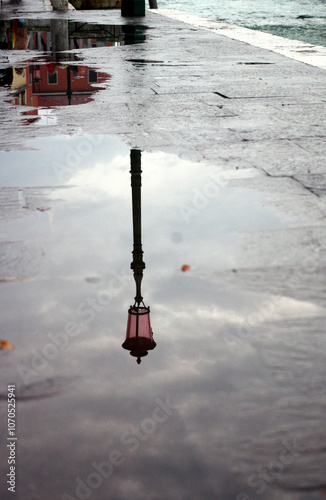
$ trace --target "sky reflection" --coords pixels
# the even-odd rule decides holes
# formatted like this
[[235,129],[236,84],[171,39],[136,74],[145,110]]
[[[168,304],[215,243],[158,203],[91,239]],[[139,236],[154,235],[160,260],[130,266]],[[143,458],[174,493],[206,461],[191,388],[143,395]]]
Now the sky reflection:
[[[19,496],[27,500],[81,498],[108,499],[232,499],[275,499],[275,487],[280,499],[305,499],[296,491],[298,471],[311,461],[310,434],[304,423],[312,423],[324,436],[318,397],[322,400],[326,390],[310,377],[315,396],[302,389],[302,380],[293,376],[293,368],[314,367],[321,374],[324,361],[322,329],[324,310],[314,303],[285,296],[277,297],[259,285],[251,292],[237,274],[253,263],[248,261],[247,235],[281,231],[298,222],[271,209],[264,193],[243,188],[235,183],[244,175],[236,172],[226,181],[222,170],[209,163],[192,163],[164,153],[142,153],[142,224],[145,268],[142,289],[145,303],[151,306],[151,320],[157,347],[139,366],[122,348],[129,305],[133,302],[134,286],[131,269],[132,233],[129,149],[111,137],[79,135],[29,141],[22,161],[22,152],[3,153],[3,186],[18,190],[16,179],[20,179],[27,208],[18,205],[1,227],[2,241],[19,236],[25,245],[23,252],[17,252],[10,283],[3,283],[2,328],[16,349],[0,354],[3,367],[0,392],[5,393],[8,382],[20,387],[40,381],[39,390],[46,392],[45,379],[61,382],[59,393],[19,402]],[[276,475],[260,494],[250,477],[259,467],[267,467],[279,456],[285,434],[300,450],[289,468]],[[313,477],[322,477],[324,454],[319,444],[317,469],[302,474],[300,488],[314,484]],[[1,400],[0,436],[4,447],[5,425],[5,406]],[[112,466],[106,477],[93,475],[103,462]],[[291,358],[289,340],[297,339],[296,351]],[[5,477],[7,462],[1,457],[1,475]],[[191,270],[182,274],[181,265],[190,264]],[[32,259],[35,240],[40,252]],[[307,350],[307,336],[315,343]],[[1,498],[6,498],[5,486],[1,486]],[[43,186],[55,186],[50,191]],[[301,412],[295,413],[295,403]]]

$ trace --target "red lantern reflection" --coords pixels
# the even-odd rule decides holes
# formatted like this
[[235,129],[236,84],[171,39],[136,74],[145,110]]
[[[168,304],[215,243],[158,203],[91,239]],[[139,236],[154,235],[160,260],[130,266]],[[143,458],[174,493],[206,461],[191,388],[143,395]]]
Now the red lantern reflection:
[[122,346],[126,349],[131,351],[130,354],[135,357],[137,357],[137,363],[141,363],[141,358],[147,355],[149,350],[155,349],[156,343],[154,342],[150,321],[150,308],[144,305],[137,305],[135,304],[129,308],[126,335],[126,339]]

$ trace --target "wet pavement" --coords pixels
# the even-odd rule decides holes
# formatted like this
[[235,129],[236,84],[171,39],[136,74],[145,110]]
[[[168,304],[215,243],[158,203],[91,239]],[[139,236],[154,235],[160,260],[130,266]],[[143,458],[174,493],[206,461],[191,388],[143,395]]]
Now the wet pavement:
[[[0,350],[0,497],[5,500],[12,497],[7,484],[8,465],[7,385],[14,384],[17,398],[16,497],[25,500],[115,499],[181,500],[320,500],[326,496],[325,285],[326,238],[325,115],[325,70],[197,26],[149,11],[143,19],[122,19],[118,11],[49,12],[26,0],[20,4],[4,2],[1,12],[0,97],[1,107],[0,271],[2,327],[0,337],[15,348]],[[142,193],[143,298],[149,309],[156,347],[139,364],[123,347],[129,307],[136,295],[132,269],[133,228],[130,180],[130,153],[141,149]],[[12,35],[26,45],[20,50],[11,50]],[[26,19],[19,26],[13,19]]]

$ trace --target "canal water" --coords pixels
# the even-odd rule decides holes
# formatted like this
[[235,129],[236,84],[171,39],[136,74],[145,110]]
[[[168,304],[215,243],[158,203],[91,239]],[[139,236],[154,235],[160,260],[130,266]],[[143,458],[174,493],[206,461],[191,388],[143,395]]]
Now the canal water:
[[[141,208],[143,268],[142,293],[145,305],[150,307],[151,324],[156,347],[138,363],[123,347],[129,308],[136,293],[132,270],[133,226],[130,170],[132,150],[139,150],[110,133],[100,133],[92,111],[95,101],[110,108],[110,87],[111,78],[120,78],[112,69],[106,73],[87,62],[87,52],[113,45],[112,50],[126,50],[126,57],[141,73],[146,65],[165,64],[162,60],[146,59],[146,49],[128,53],[133,42],[144,43],[145,26],[135,26],[130,30],[109,27],[72,25],[66,52],[54,51],[55,30],[51,24],[25,23],[30,30],[30,50],[24,63],[1,65],[5,106],[23,114],[19,126],[31,132],[30,138],[8,144],[1,153],[1,251],[0,268],[2,335],[15,348],[0,351],[0,447],[7,450],[7,385],[14,385],[17,403],[17,498],[27,500],[74,500],[79,499],[113,500],[320,500],[325,497],[325,313],[323,295],[311,298],[293,281],[290,264],[300,262],[302,275],[310,275],[314,261],[306,258],[306,249],[314,244],[302,237],[314,214],[314,203],[302,195],[299,209],[285,210],[294,185],[285,183],[281,192],[250,188],[242,181],[257,176],[256,169],[233,170],[226,176],[222,167],[206,159],[203,153],[199,162],[161,150],[141,152]],[[7,453],[0,454],[0,499],[12,498],[3,480],[8,471]],[[289,236],[297,235],[297,245],[286,254],[281,251]],[[108,68],[108,53],[99,52]],[[85,131],[93,119],[93,132]],[[62,85],[58,93],[50,89]],[[69,133],[70,119],[75,128]]]
[[159,8],[171,8],[190,12],[213,20],[226,22],[291,39],[304,41],[312,44],[326,46],[326,4],[324,0],[221,0],[214,2],[207,0],[159,0]]

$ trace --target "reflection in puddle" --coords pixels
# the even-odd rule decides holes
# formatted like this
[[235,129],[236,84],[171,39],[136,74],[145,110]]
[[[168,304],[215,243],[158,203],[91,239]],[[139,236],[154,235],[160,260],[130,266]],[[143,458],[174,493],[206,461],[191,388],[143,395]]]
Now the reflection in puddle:
[[29,111],[28,111],[21,113],[27,118],[22,122],[28,123],[32,123],[37,121],[38,126],[51,126],[56,125],[58,120],[56,115],[54,115],[54,109],[52,108],[38,108],[40,109]]
[[118,46],[144,42],[146,39],[145,33],[148,27],[141,25],[112,25],[96,24],[58,19],[44,20],[20,19],[15,19],[10,21],[4,21],[0,28],[1,42],[0,48],[12,50],[38,50],[44,52],[56,52],[66,50],[75,50],[87,48]]
[[[127,459],[95,493],[99,500],[133,498],[137,480],[142,484],[138,498],[150,498],[158,483],[162,493],[154,498],[241,499],[256,499],[248,478],[260,479],[258,475],[284,454],[282,444],[284,435],[307,450],[297,456],[292,468],[273,475],[259,499],[276,498],[273,488],[280,486],[290,494],[276,492],[280,500],[305,500],[309,497],[291,493],[299,479],[301,488],[322,484],[325,453],[320,443],[324,442],[324,317],[315,326],[316,311],[306,302],[273,297],[261,276],[256,238],[271,237],[265,257],[272,260],[278,238],[287,238],[293,220],[269,207],[267,194],[236,185],[244,173],[232,171],[227,185],[224,171],[215,164],[191,162],[163,152],[141,153],[145,195],[142,200],[143,243],[146,250],[146,299],[155,309],[155,323],[160,330],[159,349],[154,349],[138,369],[121,347],[126,312],[135,287],[126,262],[131,242],[129,148],[115,138],[82,134],[75,136],[54,136],[27,141],[26,150],[3,153],[2,183],[10,188],[4,204],[7,213],[11,205],[14,215],[1,226],[8,240],[37,241],[43,248],[36,263],[44,266],[41,278],[3,285],[2,327],[16,348],[1,359],[4,366],[0,398],[8,383],[17,382],[17,396],[26,400],[20,410],[21,490],[33,479],[38,497],[20,494],[19,498],[49,498],[76,498],[76,476],[86,484],[93,463],[100,464],[116,449]],[[73,395],[62,392],[67,382],[58,383],[57,374],[64,373],[83,373],[83,381]],[[13,272],[23,274],[29,245],[22,255],[18,250]],[[35,472],[45,463],[49,466],[49,481],[41,481]],[[31,374],[24,389],[17,368],[20,364]],[[52,185],[61,186],[40,204],[40,193]],[[270,268],[276,280],[284,280],[282,268]],[[21,186],[34,186],[31,193],[24,187],[19,205],[17,178]],[[185,484],[180,474],[180,463],[192,482]],[[28,459],[30,450],[37,448],[37,464]],[[318,424],[320,428],[319,448],[312,435]],[[167,412],[157,411],[157,401],[164,402]],[[182,274],[179,266],[187,263],[192,269]],[[32,209],[40,206],[52,208],[44,213]],[[38,369],[37,359],[43,359],[44,368]],[[239,327],[253,324],[248,333]],[[230,349],[226,334],[235,340]],[[195,465],[201,464],[197,474],[192,473]],[[60,397],[42,399],[60,392]],[[132,454],[131,444],[139,446]],[[17,217],[23,210],[24,220]],[[307,390],[313,396],[307,401]]]
[[153,336],[150,320],[150,308],[145,306],[141,291],[141,286],[145,265],[143,258],[141,230],[141,151],[133,148],[130,153],[132,198],[133,228],[133,260],[131,264],[136,285],[136,293],[134,305],[129,307],[128,314],[128,321],[127,326],[126,339],[122,346],[124,349],[129,350],[131,355],[137,358],[137,363],[140,364],[142,357],[147,356],[149,350],[153,350],[156,346]]
[[[59,106],[85,104],[91,100],[94,92],[101,90],[102,87],[97,87],[96,84],[103,84],[111,77],[105,73],[99,72],[86,66],[68,65],[58,64],[55,60],[44,62],[38,60],[32,62],[26,67],[21,70],[12,69],[13,76],[11,86],[15,97],[11,100],[12,104],[46,108]],[[31,115],[39,113],[35,110],[27,113]]]
[[[34,20],[15,19],[4,23],[1,28],[4,41],[1,46],[10,50],[36,50],[42,52],[42,56],[25,64],[2,70],[0,74],[0,85],[10,87],[14,94],[11,104],[42,108],[84,104],[92,100],[92,94],[102,89],[102,85],[109,79],[109,75],[79,63],[78,50],[99,47],[106,47],[140,43],[144,41],[146,27],[142,26],[126,25],[119,26],[111,25],[98,25],[73,21],[61,20]],[[33,118],[27,120],[28,124],[36,120],[41,116],[37,110],[26,112]]]
[[[132,268],[137,286],[134,306],[128,309],[134,290],[129,263],[131,240],[129,149],[117,140],[103,135],[89,136],[81,131],[75,135],[40,137],[25,144],[26,151],[11,151],[2,155],[0,269],[3,273],[2,332],[16,348],[0,355],[2,367],[0,398],[5,415],[8,383],[16,383],[19,408],[19,466],[18,499],[94,497],[98,500],[179,499],[272,500],[308,500],[296,494],[273,491],[274,486],[284,490],[324,488],[325,448],[324,402],[325,396],[324,316],[317,322],[313,319],[323,312],[308,301],[309,293],[302,292],[301,299],[288,299],[291,274],[300,260],[300,241],[293,253],[286,242],[293,223],[297,231],[305,221],[293,222],[281,201],[292,193],[266,193],[244,187],[246,172],[231,169],[223,163],[191,162],[160,151],[149,153],[132,149],[132,166],[138,167],[133,193],[134,250]],[[6,77],[15,103],[24,106],[26,120],[45,124],[55,123],[58,106],[82,104],[110,77],[80,63],[83,50],[133,42],[144,33],[120,27],[115,30],[59,20],[53,24],[13,23],[7,43],[15,51],[22,47],[37,50],[22,67],[17,65]],[[125,344],[138,360],[153,346],[149,316],[139,289],[143,273],[141,227],[143,223],[146,268],[144,302],[152,306],[160,343],[139,367],[121,347],[127,311],[129,322]],[[300,447],[290,470],[282,465],[284,435]],[[143,49],[129,60],[137,67],[165,64],[158,52],[147,59]],[[67,374],[81,373],[84,379],[73,394],[65,392],[71,381]],[[140,221],[140,155],[142,160],[144,191]],[[106,477],[95,475],[102,464],[114,471]],[[288,249],[291,257],[283,260],[278,248]],[[87,489],[99,476],[103,487]],[[111,467],[119,452],[124,465]],[[1,477],[7,477],[6,463],[1,462]],[[85,106],[85,120],[90,119],[91,107]],[[300,279],[297,288],[304,289],[305,281]],[[7,497],[1,484],[0,498]],[[145,322],[145,335],[138,334]],[[20,53],[11,59],[23,60]],[[269,206],[269,196],[276,198]]]

